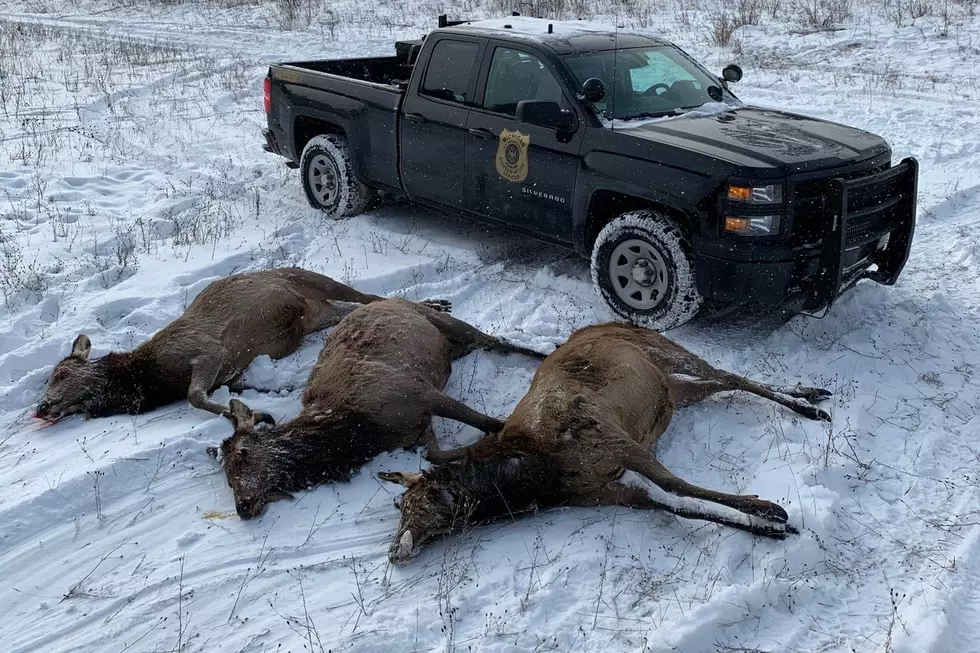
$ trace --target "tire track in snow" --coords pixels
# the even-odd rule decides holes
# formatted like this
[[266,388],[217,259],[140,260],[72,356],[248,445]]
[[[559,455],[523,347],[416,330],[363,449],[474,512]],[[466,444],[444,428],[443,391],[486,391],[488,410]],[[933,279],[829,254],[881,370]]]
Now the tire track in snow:
[[[952,651],[966,651],[975,650],[980,643],[980,578],[980,528],[974,526],[955,557],[959,566],[958,579],[954,588],[947,596],[942,609],[946,622],[939,635],[928,650],[932,653],[944,653]],[[936,610],[936,606],[931,606],[930,610]]]

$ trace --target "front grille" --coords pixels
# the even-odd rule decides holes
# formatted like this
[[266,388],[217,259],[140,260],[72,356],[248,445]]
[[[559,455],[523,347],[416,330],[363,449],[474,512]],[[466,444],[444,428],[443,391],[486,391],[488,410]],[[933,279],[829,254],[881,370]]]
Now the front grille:
[[[826,178],[797,182],[792,192],[790,207],[793,219],[792,244],[797,246],[818,244],[831,226],[826,222],[825,201],[829,179],[838,177],[849,180],[872,175],[888,168],[889,164],[883,164],[872,169],[842,173],[836,171],[830,172]],[[885,184],[863,187],[858,191],[859,197],[855,197],[853,193],[849,200],[848,212],[852,214],[870,208],[873,203],[894,194],[896,180]],[[882,215],[873,213],[865,217],[860,216],[848,222],[848,243],[856,242],[879,229],[883,229],[888,223],[875,222]]]
[[827,229],[824,219],[824,204],[827,179],[797,183],[791,202],[793,221],[792,241],[794,245],[811,245],[819,242]]
[[862,243],[879,236],[888,230],[894,224],[895,212],[892,208],[901,191],[899,186],[901,178],[896,176],[877,184],[870,184],[853,188],[848,194],[847,209],[848,216],[845,223],[846,235],[846,244],[850,246]]

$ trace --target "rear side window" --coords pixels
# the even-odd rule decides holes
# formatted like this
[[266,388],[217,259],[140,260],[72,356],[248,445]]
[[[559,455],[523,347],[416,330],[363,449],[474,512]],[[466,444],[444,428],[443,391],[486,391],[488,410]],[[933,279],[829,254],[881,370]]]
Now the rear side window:
[[464,104],[469,103],[468,91],[475,67],[477,57],[480,47],[477,43],[451,40],[441,40],[434,47],[419,94],[442,100]]
[[487,110],[514,116],[518,102],[525,100],[549,100],[564,104],[564,100],[560,86],[552,74],[538,58],[527,53],[498,46],[495,51],[490,69],[483,105]]

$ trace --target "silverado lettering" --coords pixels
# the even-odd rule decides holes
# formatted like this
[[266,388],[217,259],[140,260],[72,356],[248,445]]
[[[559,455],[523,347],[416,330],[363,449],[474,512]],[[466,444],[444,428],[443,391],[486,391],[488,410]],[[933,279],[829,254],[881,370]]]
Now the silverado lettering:
[[566,198],[542,192],[525,186],[521,188],[524,195],[528,195],[539,198],[561,203],[566,203]]

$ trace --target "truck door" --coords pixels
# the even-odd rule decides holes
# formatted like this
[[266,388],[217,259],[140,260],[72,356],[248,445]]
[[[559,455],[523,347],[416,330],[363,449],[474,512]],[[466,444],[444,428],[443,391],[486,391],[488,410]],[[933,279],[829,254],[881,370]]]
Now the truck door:
[[553,100],[571,111],[575,111],[551,66],[530,50],[514,45],[496,45],[491,44],[492,58],[484,74],[483,92],[478,104],[471,110],[467,124],[466,147],[466,175],[467,209],[561,240],[568,240],[571,236],[573,199],[576,177],[580,165],[579,154],[584,128],[582,123],[570,138],[559,135],[555,129],[518,122],[515,118],[517,103],[523,100]]
[[415,76],[403,102],[400,124],[400,170],[403,187],[410,198],[419,201],[430,201],[460,209],[464,203],[464,151],[467,119],[475,92],[483,41],[460,36],[441,38],[434,44],[425,69]]

